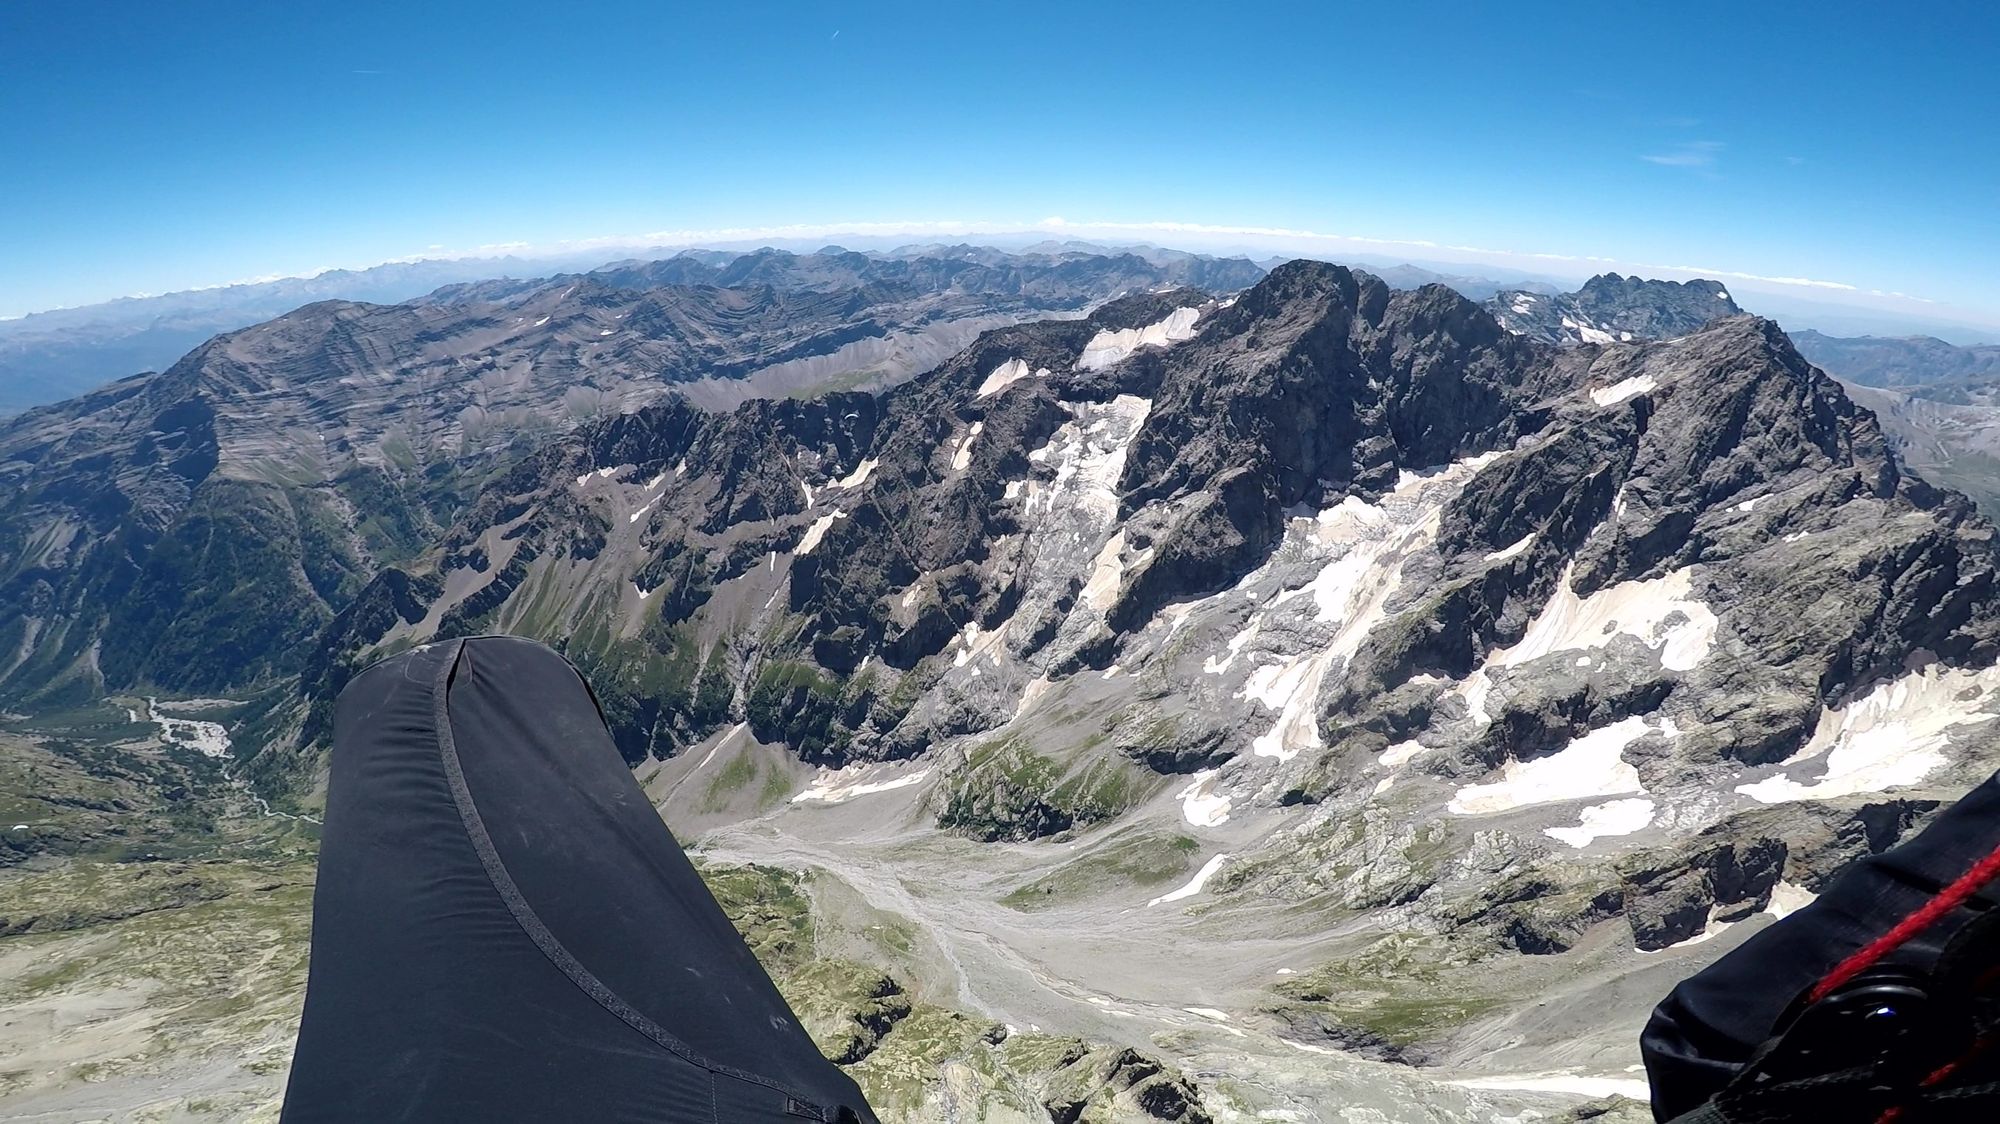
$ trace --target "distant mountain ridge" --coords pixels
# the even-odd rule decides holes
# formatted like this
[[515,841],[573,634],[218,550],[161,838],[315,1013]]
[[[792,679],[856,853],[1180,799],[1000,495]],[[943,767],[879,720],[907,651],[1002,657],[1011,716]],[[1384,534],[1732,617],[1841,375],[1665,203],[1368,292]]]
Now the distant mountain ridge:
[[696,255],[596,274],[455,286],[400,306],[326,300],[206,342],[163,373],[134,376],[77,399],[34,409],[0,426],[0,697],[49,700],[141,683],[217,691],[296,671],[302,644],[385,565],[415,553],[453,521],[482,481],[568,427],[677,394],[723,406],[759,395],[889,385],[937,362],[986,329],[1023,320],[1073,313],[1124,291],[1170,286],[1191,270],[1224,283],[1255,280],[1255,266],[1193,259],[1157,267],[1136,256],[1006,257],[991,263],[764,252],[715,261]]
[[[0,321],[0,417],[89,391],[136,372],[162,369],[211,336],[258,323],[311,303],[328,300],[394,304],[416,299],[441,288],[493,282],[497,293],[598,265],[602,255],[574,254],[558,257],[495,257],[389,263],[363,270],[332,270],[312,277],[253,282],[117,300]],[[689,250],[651,263],[655,268],[650,282],[631,273],[635,260],[600,269],[606,284],[704,284],[726,286],[755,283],[760,270],[771,283],[790,288],[812,288],[805,262],[848,258],[852,252],[830,246],[816,254],[801,255],[772,250],[738,251]],[[886,263],[971,255],[988,268],[1010,262],[1127,256],[1165,277],[1205,275],[1205,283],[1227,288],[1240,287],[1262,272],[1242,261],[1153,249],[1141,254],[1053,247],[1036,254],[1012,254],[986,247],[940,245],[853,256]],[[847,267],[848,283],[856,283],[865,269],[852,262]],[[818,280],[827,285],[841,284],[831,272]],[[786,268],[773,265],[782,257],[794,263]],[[926,283],[907,271],[914,284]]]
[[81,394],[140,371],[160,370],[212,336],[266,320],[312,302],[333,299],[392,304],[418,297],[441,285],[508,274],[523,276],[552,272],[545,263],[508,258],[488,259],[391,263],[364,270],[334,270],[308,278],[290,278],[115,300],[94,305],[36,313],[0,322],[0,417]]
[[1863,385],[1905,392],[1915,396],[1956,405],[2000,405],[2000,345],[1960,346],[1929,336],[1893,337],[1836,337],[1805,329],[1793,335],[1802,353],[1832,374]]

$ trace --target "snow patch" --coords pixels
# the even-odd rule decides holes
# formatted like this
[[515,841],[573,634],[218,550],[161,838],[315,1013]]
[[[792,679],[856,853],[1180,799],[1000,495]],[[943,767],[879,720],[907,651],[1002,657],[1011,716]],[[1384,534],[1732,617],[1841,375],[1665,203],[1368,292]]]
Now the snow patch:
[[1825,772],[1819,780],[1806,784],[1782,773],[1754,783],[1737,786],[1736,791],[1765,804],[1807,799],[1826,799],[1916,784],[1949,762],[1944,753],[1953,727],[1986,721],[2000,711],[2000,665],[1975,672],[1934,664],[1877,685],[1864,696],[1847,700],[1839,709],[1823,710],[1811,739],[1782,764],[1786,768],[1825,756]]
[[1077,365],[1079,370],[1098,370],[1120,361],[1143,347],[1150,346],[1166,347],[1193,337],[1202,310],[1192,307],[1182,307],[1175,310],[1162,320],[1142,327],[1116,330],[1100,330],[1086,345]]
[[1566,566],[1551,597],[1518,643],[1490,654],[1484,668],[1515,666],[1560,651],[1587,651],[1604,648],[1615,634],[1632,635],[1660,654],[1664,668],[1683,672],[1695,668],[1709,653],[1719,622],[1704,602],[1691,598],[1692,568],[1683,568],[1654,579],[1624,582],[1579,599],[1572,587],[1573,563]]
[[1644,829],[1652,823],[1655,810],[1654,802],[1647,799],[1625,799],[1585,807],[1581,812],[1578,826],[1545,829],[1543,834],[1580,850],[1598,838],[1628,835]]
[[1093,561],[1091,572],[1080,594],[1081,601],[1098,612],[1107,611],[1116,597],[1124,571],[1122,556],[1125,534],[1122,528],[1106,540]]
[[864,458],[852,472],[835,482],[835,486],[844,489],[851,489],[861,486],[879,465],[879,458]]
[[1232,797],[1216,790],[1217,771],[1212,769],[1196,772],[1188,785],[1175,794],[1175,798],[1182,803],[1184,819],[1191,825],[1201,827],[1217,827],[1228,820],[1232,803]]
[[983,430],[983,421],[972,423],[967,432],[954,451],[950,465],[954,471],[962,471],[969,467],[971,460],[971,450],[975,440]]
[[1061,505],[1078,507],[1106,521],[1115,518],[1118,509],[1117,480],[1121,477],[1129,445],[1151,411],[1151,400],[1131,395],[1119,395],[1108,404],[1071,407],[1076,417],[1060,426],[1045,445],[1028,453],[1031,462],[1056,464],[1054,476],[1044,488],[1031,480],[1026,488],[1025,515],[1049,515]]
[[843,511],[835,510],[818,518],[810,525],[793,552],[796,557],[810,554],[821,542],[825,534],[835,521],[847,517]]
[[1807,889],[1781,880],[1771,890],[1765,912],[1778,919],[1782,919],[1813,903],[1816,899],[1817,895]]
[[1252,740],[1253,753],[1288,762],[1303,749],[1320,747],[1316,702],[1325,676],[1338,661],[1351,660],[1372,630],[1390,616],[1387,605],[1401,589],[1403,560],[1434,542],[1448,492],[1432,493],[1431,489],[1458,488],[1501,454],[1482,454],[1433,471],[1401,473],[1396,488],[1375,505],[1350,496],[1308,520],[1296,519],[1287,527],[1287,538],[1318,549],[1347,548],[1323,566],[1308,585],[1281,593],[1270,602],[1275,609],[1296,597],[1311,594],[1315,623],[1336,625],[1330,640],[1319,650],[1282,663],[1259,667],[1246,683],[1244,694],[1281,713],[1269,731]]
[[1767,497],[1759,496],[1732,505],[1733,510],[1747,513],[1752,511],[1758,503]]
[[652,509],[656,501],[649,501],[638,509],[628,515],[628,523],[635,523]]
[[930,775],[928,767],[883,780],[867,779],[884,775],[891,770],[879,764],[856,764],[837,769],[821,768],[805,790],[792,797],[791,804],[811,803],[838,804],[856,797],[904,788],[921,783]]
[[1409,740],[1388,746],[1378,759],[1380,765],[1390,768],[1400,768],[1425,748],[1416,740]]
[[1654,731],[1670,737],[1678,732],[1668,722],[1654,728],[1644,717],[1632,716],[1579,737],[1554,754],[1528,761],[1511,760],[1502,768],[1500,781],[1461,787],[1448,804],[1448,812],[1459,815],[1491,815],[1533,805],[1569,800],[1644,793],[1637,770],[1621,759],[1624,747]]
[[[976,399],[987,397],[1018,381],[1031,377],[1029,369],[1025,361],[1019,358],[1014,358],[998,366],[982,381],[975,394]],[[1046,368],[1039,368],[1033,372],[1032,377],[1046,377],[1049,373]]]
[[1211,857],[1187,883],[1175,890],[1149,900],[1147,904],[1149,908],[1160,904],[1183,900],[1201,892],[1208,880],[1216,874],[1230,855],[1223,853]]
[[1716,916],[1717,906],[1711,905],[1708,918],[1702,930],[1687,938],[1656,950],[1639,950],[1643,953],[1655,953],[1696,946],[1711,940],[1732,928],[1738,922],[1730,921],[1719,921]]
[[[962,667],[981,655],[987,655],[1005,640],[1012,623],[1010,618],[989,631],[983,631],[977,621],[969,621],[953,641],[960,649],[954,657],[953,667]],[[976,677],[980,672],[975,668],[972,674]],[[994,662],[998,663],[998,656],[993,656]]]
[[1530,532],[1519,541],[1503,549],[1486,554],[1484,559],[1489,562],[1500,562],[1509,560],[1525,552],[1532,544],[1536,536],[1534,532]]
[[1590,396],[1598,406],[1610,406],[1626,400],[1639,394],[1651,391],[1657,388],[1657,381],[1649,375],[1641,375],[1625,379],[1607,387],[1590,390]]
[[1614,338],[1610,332],[1586,323],[1580,323],[1564,315],[1561,319],[1562,326],[1576,332],[1580,340],[1585,343],[1606,344],[1614,342]]

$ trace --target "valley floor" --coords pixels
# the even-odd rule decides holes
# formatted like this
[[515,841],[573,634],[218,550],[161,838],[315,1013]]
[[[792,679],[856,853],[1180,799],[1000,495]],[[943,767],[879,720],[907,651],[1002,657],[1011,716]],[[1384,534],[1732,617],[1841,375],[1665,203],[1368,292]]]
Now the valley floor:
[[[1608,1022],[1569,1015],[1503,1027],[1514,1048],[1479,1041],[1426,1070],[1353,1056],[1286,1023],[1272,985],[1325,963],[1364,922],[1202,895],[1192,857],[1180,853],[1085,884],[1073,860],[1102,852],[1107,839],[987,846],[937,832],[920,816],[921,785],[907,783],[808,800],[807,770],[741,738],[779,781],[750,787],[762,809],[725,807],[739,773],[705,750],[641,772],[725,903],[828,1054],[845,1059],[887,1121],[1037,1121],[1055,1104],[1089,1105],[1088,1120],[1149,1120],[1134,1091],[1163,1083],[1191,1091],[1213,1121],[1517,1121],[1563,1118],[1585,1098],[1643,1091],[1631,1045],[1642,1006]],[[17,802],[30,778],[46,796],[54,779],[80,787],[49,809],[107,799],[108,820],[65,822],[66,837],[0,871],[0,1119],[44,1122],[275,1120],[303,995],[310,923],[313,825],[261,810],[217,766],[206,770],[194,737],[161,737],[189,718],[133,722],[162,711],[115,708],[0,737],[17,770],[6,797]],[[144,771],[183,769],[205,818],[156,825]],[[1532,979],[1521,991],[1547,990],[1553,1006],[1603,983]],[[1417,1023],[1430,1026],[1438,1012],[1416,1000]],[[1637,1102],[1620,1102],[1634,1122],[1646,1116]],[[87,782],[120,786],[115,793],[83,791]]]

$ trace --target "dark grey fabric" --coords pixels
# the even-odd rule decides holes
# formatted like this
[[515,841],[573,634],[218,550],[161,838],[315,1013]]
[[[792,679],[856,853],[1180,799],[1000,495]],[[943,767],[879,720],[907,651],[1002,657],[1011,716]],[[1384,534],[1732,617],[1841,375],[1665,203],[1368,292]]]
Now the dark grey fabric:
[[[2000,775],[1979,785],[1911,840],[1848,867],[1813,903],[1759,932],[1706,969],[1681,983],[1655,1010],[1642,1036],[1642,1054],[1647,1067],[1656,1119],[1667,1121],[1689,1112],[1721,1090],[1772,1035],[1789,1007],[1846,957],[1896,925],[2000,845]],[[1995,899],[1990,889],[1883,962],[1928,970],[1949,939],[1968,919],[1992,907]]]
[[313,947],[305,1011],[282,1118],[290,1124],[324,1121],[613,1121],[724,1124],[875,1119],[850,1079],[820,1055],[626,769],[582,680],[561,656],[530,640],[484,637],[426,646],[377,664],[355,678],[340,697],[314,913]]

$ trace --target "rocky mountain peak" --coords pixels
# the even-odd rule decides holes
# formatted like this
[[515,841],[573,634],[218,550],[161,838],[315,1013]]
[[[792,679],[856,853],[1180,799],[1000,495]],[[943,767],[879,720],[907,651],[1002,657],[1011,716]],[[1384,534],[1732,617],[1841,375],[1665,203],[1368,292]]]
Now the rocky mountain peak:
[[[1637,276],[1625,277],[1611,271],[1590,277],[1577,292],[1581,304],[1609,309],[1625,303],[1648,300],[1671,302],[1708,300],[1716,302],[1713,306],[1716,315],[1735,315],[1743,312],[1720,282],[1698,278],[1679,282],[1663,279],[1643,279]],[[1696,304],[1697,311],[1712,307]]]
[[1720,283],[1700,278],[1684,282],[1637,278],[1608,273],[1592,277],[1574,293],[1550,295],[1518,290],[1500,291],[1484,305],[1507,330],[1557,345],[1599,344],[1648,338],[1669,338],[1684,335],[1719,317],[1738,315],[1743,311]]

